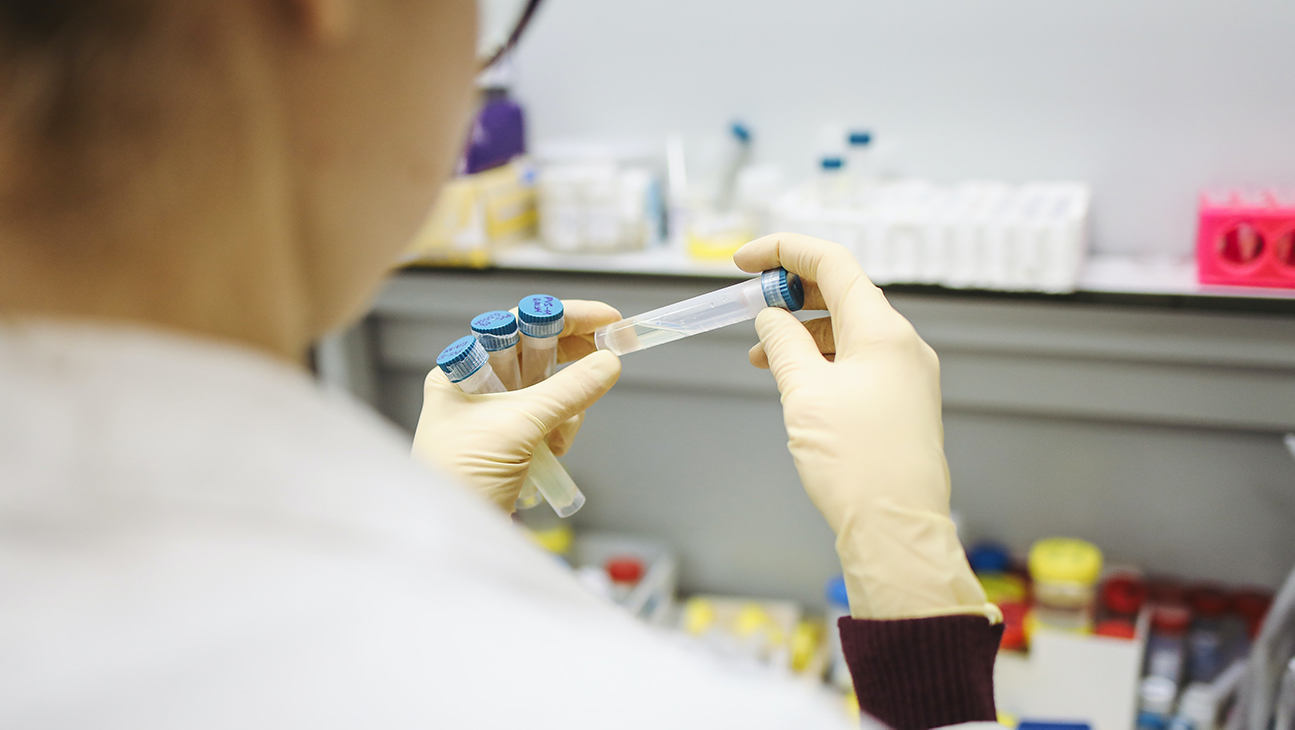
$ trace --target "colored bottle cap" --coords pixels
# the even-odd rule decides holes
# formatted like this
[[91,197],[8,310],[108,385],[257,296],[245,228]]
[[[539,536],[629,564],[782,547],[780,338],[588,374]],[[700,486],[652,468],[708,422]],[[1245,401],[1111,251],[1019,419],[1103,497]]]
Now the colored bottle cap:
[[1193,586],[1187,591],[1188,605],[1201,617],[1212,619],[1222,618],[1231,608],[1231,598],[1223,588],[1215,584],[1204,583]]
[[848,610],[849,606],[848,594],[843,576],[838,575],[828,581],[825,587],[825,597],[828,603]]
[[469,377],[480,369],[487,361],[488,355],[474,336],[465,336],[457,340],[441,352],[437,359],[436,364],[446,375],[452,383],[457,383]]
[[740,143],[745,145],[751,141],[751,134],[749,128],[741,122],[733,122],[730,127],[730,131],[734,138]]
[[841,157],[829,156],[827,157],[823,157],[820,161],[820,167],[824,170],[840,170],[843,166],[844,162]]
[[1184,605],[1164,605],[1155,607],[1152,613],[1151,622],[1153,631],[1160,633],[1172,635],[1180,635],[1186,632],[1190,624],[1191,618],[1191,611]]
[[983,542],[972,546],[967,555],[969,566],[977,573],[994,573],[1007,572],[1010,566],[1010,555],[1008,549],[999,543]]
[[605,564],[606,571],[611,580],[616,583],[637,583],[642,577],[644,573],[644,567],[642,561],[635,557],[629,556],[621,556],[608,559]]
[[520,337],[518,330],[517,318],[509,312],[501,310],[496,310],[479,315],[471,321],[471,329],[487,352],[493,352],[506,349],[517,344]]
[[804,303],[803,285],[799,276],[788,272],[783,267],[762,272],[761,277],[761,285],[767,306],[785,309],[792,312],[801,310]]
[[522,334],[531,337],[557,337],[563,329],[564,309],[561,300],[550,295],[536,294],[522,298],[519,303],[518,314],[518,325]]
[[870,132],[863,130],[858,130],[848,133],[848,144],[851,146],[869,146],[872,140]]
[[1160,576],[1149,580],[1147,601],[1152,604],[1160,605],[1175,604],[1185,604],[1187,600],[1187,593],[1185,588],[1176,578]]
[[1128,616],[1137,614],[1147,598],[1147,586],[1144,580],[1138,575],[1131,573],[1121,573],[1109,577],[1104,583],[1101,590],[1102,600],[1107,609],[1113,613]]
[[1103,560],[1101,550],[1091,543],[1073,538],[1056,537],[1039,540],[1032,546],[1029,556],[1029,571],[1034,581],[1088,585],[1096,584],[1101,572]]

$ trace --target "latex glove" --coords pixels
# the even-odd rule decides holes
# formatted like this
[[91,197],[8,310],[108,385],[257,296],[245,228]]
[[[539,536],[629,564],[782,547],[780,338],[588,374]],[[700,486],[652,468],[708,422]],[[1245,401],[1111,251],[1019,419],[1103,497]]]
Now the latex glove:
[[463,393],[436,367],[425,380],[423,405],[413,443],[413,456],[458,475],[467,485],[506,511],[511,512],[520,492],[534,451],[545,438],[556,455],[566,452],[582,422],[584,411],[610,389],[620,374],[620,361],[609,352],[595,352],[592,336],[594,329],[622,318],[614,308],[596,301],[564,300],[565,326],[559,341],[558,355],[560,363],[580,358],[544,382],[508,393],[473,395]]
[[803,324],[785,310],[770,307],[755,320],[761,341],[749,355],[754,365],[771,368],[782,397],[789,447],[805,489],[835,533],[853,617],[875,619],[906,618],[961,613],[982,613],[994,621],[1002,620],[969,567],[949,514],[950,481],[943,451],[939,365],[935,353],[871,283],[848,251],[836,244],[795,234],[773,234],[748,243],[733,256],[739,268],[753,273],[781,266],[803,277],[807,309],[827,309],[831,316]]

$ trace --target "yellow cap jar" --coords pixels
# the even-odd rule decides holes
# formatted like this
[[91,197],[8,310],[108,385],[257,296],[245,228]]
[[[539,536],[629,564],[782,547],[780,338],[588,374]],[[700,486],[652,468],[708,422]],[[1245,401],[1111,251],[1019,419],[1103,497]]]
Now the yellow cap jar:
[[1037,627],[1089,634],[1092,630],[1097,585],[1103,567],[1103,557],[1099,548],[1091,543],[1074,538],[1054,537],[1040,540],[1033,545],[1029,554],[1029,571],[1034,584],[1034,601],[1033,622]]

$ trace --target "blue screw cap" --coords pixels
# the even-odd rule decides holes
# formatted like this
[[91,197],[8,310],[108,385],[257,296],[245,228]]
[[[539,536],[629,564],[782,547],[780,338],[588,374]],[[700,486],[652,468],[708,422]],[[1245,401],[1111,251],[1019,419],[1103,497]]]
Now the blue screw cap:
[[820,165],[821,169],[826,170],[838,170],[842,168],[844,163],[842,157],[829,156],[821,158]]
[[493,352],[503,350],[516,345],[520,338],[516,317],[508,311],[496,310],[477,315],[471,322],[471,329],[487,352]]
[[522,334],[531,337],[557,337],[564,327],[564,310],[561,300],[550,295],[536,294],[525,297],[519,302],[518,315],[518,325]]
[[867,146],[871,144],[872,138],[870,132],[862,130],[849,132],[847,140],[850,146]]
[[767,306],[785,309],[793,312],[798,311],[804,306],[804,295],[802,281],[798,275],[787,272],[783,267],[762,272],[761,277],[761,286]]
[[1007,548],[1001,544],[990,542],[983,542],[972,546],[967,553],[968,563],[976,574],[985,573],[1006,572],[1010,567],[1010,554]]
[[848,595],[843,576],[839,575],[828,581],[825,587],[825,598],[830,605],[834,605],[849,609],[849,604]]
[[751,132],[747,126],[740,122],[732,122],[730,129],[731,133],[738,142],[744,145],[751,141]]
[[444,349],[437,358],[436,364],[446,375],[452,383],[457,383],[471,376],[486,364],[488,357],[484,349],[474,336],[469,335],[460,338]]

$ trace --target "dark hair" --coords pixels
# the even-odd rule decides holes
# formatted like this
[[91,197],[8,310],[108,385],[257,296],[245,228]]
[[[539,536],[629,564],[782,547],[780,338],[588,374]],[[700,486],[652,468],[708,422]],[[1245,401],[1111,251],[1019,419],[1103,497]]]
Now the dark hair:
[[22,183],[0,192],[0,209],[12,213],[15,195],[23,199],[22,208],[33,209],[36,200],[53,205],[82,203],[94,193],[96,173],[85,152],[107,133],[117,133],[122,126],[118,121],[124,84],[104,81],[121,76],[117,72],[147,24],[156,0],[0,0],[0,97],[7,108],[0,110],[9,132],[23,136],[19,144],[27,161]]
[[0,0],[0,31],[3,35],[7,51],[13,51],[13,44],[28,45],[40,45],[48,43],[71,31],[88,28],[97,25],[107,25],[122,19],[122,13],[128,9],[128,4],[111,0]]

